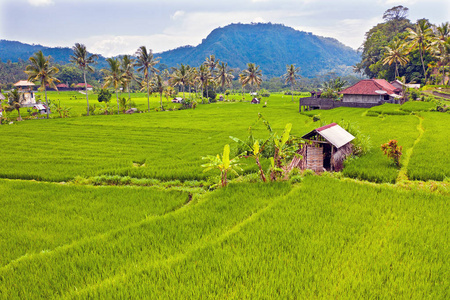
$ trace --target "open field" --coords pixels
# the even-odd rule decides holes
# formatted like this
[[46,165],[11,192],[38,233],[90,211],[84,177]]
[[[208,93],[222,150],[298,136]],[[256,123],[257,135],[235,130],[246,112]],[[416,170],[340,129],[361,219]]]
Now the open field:
[[[449,114],[429,111],[423,103],[412,103],[405,107],[383,106],[379,111],[356,108],[343,108],[298,113],[298,101],[292,102],[291,97],[274,94],[268,98],[266,107],[245,102],[228,102],[200,105],[195,109],[124,115],[107,115],[45,120],[30,120],[0,127],[2,142],[2,157],[0,168],[0,226],[0,299],[53,298],[73,299],[108,298],[159,298],[163,299],[200,298],[236,299],[281,298],[357,298],[448,299],[450,287],[449,240],[450,211],[448,207],[450,167],[448,158]],[[255,136],[262,139],[268,135],[263,124],[254,125],[260,112],[280,135],[287,122],[293,124],[292,134],[300,136],[315,128],[332,122],[347,123],[368,146],[367,154],[347,161],[342,174],[304,175],[291,182],[254,183],[259,177],[244,177],[225,188],[213,190],[208,187],[217,181],[216,172],[202,173],[202,156],[219,154],[227,143],[236,153],[236,146],[229,136],[246,138],[250,125]],[[383,155],[379,145],[396,138],[403,147],[402,167],[398,169]],[[256,171],[254,160],[242,160],[245,174]],[[407,186],[405,177],[412,180],[436,180],[445,182],[414,183]],[[80,93],[77,109],[81,115],[85,107],[85,98]],[[134,97],[141,106],[146,107],[145,93]],[[75,101],[70,93],[60,93],[67,103]],[[160,100],[153,96],[152,107],[157,107]],[[440,186],[433,190],[419,187]],[[268,161],[263,159],[263,167],[268,168]]]

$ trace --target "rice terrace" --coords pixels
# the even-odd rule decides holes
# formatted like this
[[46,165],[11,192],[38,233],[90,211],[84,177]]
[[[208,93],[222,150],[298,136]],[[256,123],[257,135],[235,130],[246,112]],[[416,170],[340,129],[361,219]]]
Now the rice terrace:
[[[0,173],[0,299],[450,299],[450,87],[449,82],[450,24],[433,24],[426,19],[409,21],[407,7],[396,6],[384,12],[382,22],[368,30],[360,54],[335,40],[303,33],[283,25],[267,23],[234,24],[215,30],[198,46],[157,53],[142,45],[131,54],[106,57],[89,53],[81,42],[69,48],[35,48],[31,45],[14,47],[17,55],[33,49],[27,60],[5,61],[7,46],[0,52],[0,126],[1,148]],[[229,41],[239,33],[248,38],[248,30],[261,37],[276,33],[277,38],[316,40],[311,44],[331,47],[342,56],[322,60],[340,62],[322,69],[307,60],[284,63],[281,75],[265,55],[243,65],[215,47],[219,38]],[[199,64],[194,57],[200,52],[203,57]],[[353,53],[358,59],[350,66]]]

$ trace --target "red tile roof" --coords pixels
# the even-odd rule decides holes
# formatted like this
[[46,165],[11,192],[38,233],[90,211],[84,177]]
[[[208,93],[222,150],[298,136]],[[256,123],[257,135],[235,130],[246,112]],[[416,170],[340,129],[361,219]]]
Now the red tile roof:
[[63,83],[61,84],[56,85],[57,88],[68,88],[68,85]]
[[[76,84],[76,87],[83,87],[86,85],[83,83],[80,83]],[[91,88],[93,87],[89,84],[87,84],[87,88]]]
[[388,95],[395,94],[397,88],[385,80],[383,79],[365,79],[367,80],[362,80],[346,89],[340,92],[340,94],[365,95],[380,95],[374,91],[381,90],[386,91]]

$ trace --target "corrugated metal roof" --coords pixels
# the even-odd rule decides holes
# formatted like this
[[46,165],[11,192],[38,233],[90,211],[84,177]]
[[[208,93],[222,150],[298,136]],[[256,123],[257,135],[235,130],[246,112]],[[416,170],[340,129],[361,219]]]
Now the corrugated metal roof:
[[337,148],[341,147],[352,141],[355,137],[344,129],[335,123],[334,123],[318,128],[303,136],[302,138],[307,138],[311,137],[315,133],[320,135],[326,140]]
[[40,110],[44,110],[47,108],[43,105],[41,104],[37,104],[32,108]]

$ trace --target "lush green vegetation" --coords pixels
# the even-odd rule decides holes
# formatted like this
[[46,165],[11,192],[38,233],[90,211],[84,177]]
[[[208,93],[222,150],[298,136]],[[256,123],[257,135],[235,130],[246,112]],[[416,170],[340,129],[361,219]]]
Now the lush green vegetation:
[[[141,220],[129,225],[117,222],[114,229],[79,238],[61,247],[40,246],[41,251],[12,261],[0,268],[0,295],[7,299],[36,297],[93,298],[127,297],[189,298],[212,297],[224,298],[297,297],[304,298],[328,296],[355,298],[373,296],[415,298],[446,298],[449,262],[446,258],[449,227],[447,198],[423,192],[399,190],[314,176],[305,178],[299,186],[291,187],[290,183],[252,184],[233,184],[228,187],[202,196],[180,209],[158,216],[158,209],[145,218],[139,207],[129,205],[129,209],[138,211]],[[77,216],[89,215],[90,208],[82,205],[73,198]],[[66,209],[68,198],[56,197],[51,201],[55,208]],[[21,183],[26,187],[48,189],[48,185],[40,183]],[[11,210],[24,205],[22,201],[9,201]],[[111,207],[110,212],[120,213],[121,205]],[[13,187],[10,182],[1,181],[2,186]],[[179,202],[175,193],[171,205]],[[12,223],[19,226],[20,220],[13,219]],[[85,227],[74,219],[85,231],[89,225]]]

